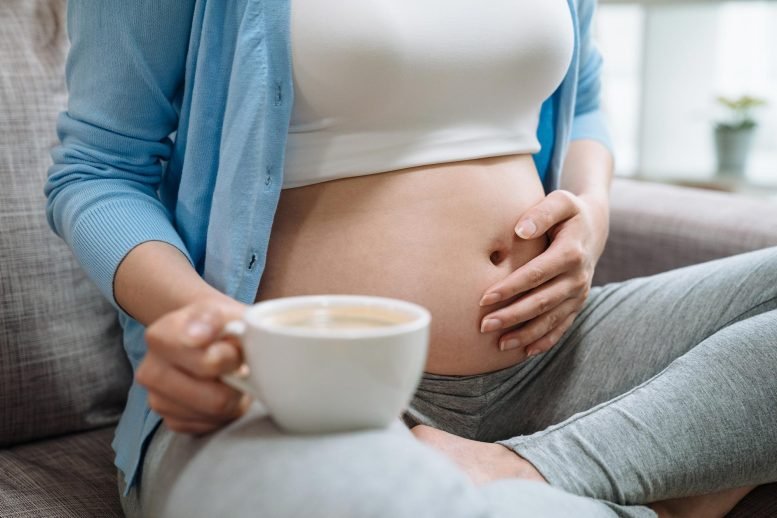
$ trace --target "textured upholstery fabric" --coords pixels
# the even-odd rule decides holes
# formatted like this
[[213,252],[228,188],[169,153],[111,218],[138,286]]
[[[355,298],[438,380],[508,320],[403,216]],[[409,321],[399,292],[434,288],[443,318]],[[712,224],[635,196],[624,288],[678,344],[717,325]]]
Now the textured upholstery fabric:
[[723,193],[622,179],[617,179],[613,184],[611,199],[611,228],[607,246],[598,266],[595,284],[602,284],[660,272],[687,265],[770,246],[777,245],[777,204],[748,197],[731,195]]
[[64,28],[64,0],[3,0],[0,4],[0,446],[114,423],[122,410],[131,375],[121,344],[120,330],[114,310],[101,296],[76,263],[69,248],[51,231],[46,223],[42,188],[50,162],[49,151],[56,141],[54,120],[66,101],[63,69],[67,46]]
[[0,451],[0,516],[7,518],[57,518],[62,517],[85,518],[123,517],[119,501],[115,469],[112,462],[113,454],[110,445],[113,434],[113,426],[58,438],[30,443]]
[[[121,410],[130,375],[120,344],[120,334],[113,311],[83,274],[65,245],[49,230],[44,219],[42,187],[49,160],[48,150],[55,143],[54,118],[66,101],[62,73],[67,46],[64,31],[64,0],[0,0],[0,446],[47,436],[98,427],[114,422]],[[596,276],[599,283],[653,272],[777,243],[777,206],[693,190],[664,187],[618,180],[613,187],[613,215],[611,239]],[[121,516],[111,447],[112,426],[56,437],[0,450],[0,516],[20,518],[97,517]],[[777,484],[761,487],[738,506],[731,518],[767,518],[777,516]]]

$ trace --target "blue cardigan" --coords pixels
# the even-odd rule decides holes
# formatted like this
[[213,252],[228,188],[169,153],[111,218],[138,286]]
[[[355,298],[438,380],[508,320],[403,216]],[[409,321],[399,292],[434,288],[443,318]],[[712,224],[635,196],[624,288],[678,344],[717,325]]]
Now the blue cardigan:
[[[52,150],[53,163],[44,189],[49,226],[71,247],[82,267],[118,312],[124,332],[124,347],[134,369],[145,355],[144,327],[119,308],[112,293],[113,277],[121,260],[135,246],[150,239],[166,242],[181,250],[204,280],[220,291],[244,303],[253,303],[263,270],[272,222],[282,184],[283,158],[293,99],[289,29],[290,0],[165,0],[105,1],[69,0],[67,20],[71,46],[65,71],[70,100],[56,123],[60,145]],[[575,27],[575,46],[570,69],[556,92],[543,105],[538,131],[543,150],[534,157],[548,192],[558,187],[564,158],[570,139],[597,139],[611,149],[608,132],[599,108],[601,58],[590,36],[595,0],[568,0]],[[149,437],[162,418],[149,408],[145,388],[134,383],[113,442],[116,466],[124,473],[128,491],[133,484]]]

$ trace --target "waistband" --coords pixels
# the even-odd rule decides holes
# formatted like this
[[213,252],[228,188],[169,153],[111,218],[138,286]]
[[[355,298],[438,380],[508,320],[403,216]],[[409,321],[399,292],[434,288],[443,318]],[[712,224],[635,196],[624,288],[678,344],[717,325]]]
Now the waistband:
[[411,404],[401,418],[409,428],[419,424],[425,424],[464,437],[475,439],[492,403],[501,400],[505,393],[521,382],[532,369],[539,357],[535,357],[515,365],[495,371],[471,375],[448,375],[424,373]]
[[482,396],[505,385],[506,382],[515,376],[519,376],[525,371],[529,371],[539,358],[535,357],[508,367],[495,371],[471,375],[444,375],[424,372],[417,391],[454,396]]

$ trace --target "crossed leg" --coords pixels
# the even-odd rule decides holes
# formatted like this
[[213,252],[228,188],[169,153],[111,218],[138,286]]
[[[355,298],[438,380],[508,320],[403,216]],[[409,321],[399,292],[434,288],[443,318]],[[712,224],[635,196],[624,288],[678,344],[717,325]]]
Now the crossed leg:
[[723,515],[756,485],[777,480],[777,445],[773,431],[777,425],[775,369],[777,358],[777,246],[596,289],[588,305],[559,344],[537,363],[533,371],[491,408],[477,438],[498,442],[530,460],[551,483],[573,493],[625,504],[655,502],[658,514],[705,516]]
[[574,516],[582,518],[651,518],[654,514],[642,506],[620,506],[570,494],[537,482],[514,479],[479,488],[448,458],[417,440],[399,420],[387,429],[322,435],[295,435],[283,433],[253,406],[247,414],[219,431],[199,438],[170,432],[162,423],[154,434],[144,462],[140,485],[132,488],[122,504],[128,518],[151,516],[158,518],[209,518],[215,516],[289,518],[307,517],[326,518],[556,518],[560,516]]
[[[777,447],[772,437],[777,418],[773,402],[777,392],[772,373],[777,366],[777,248],[771,248],[594,289],[572,328],[551,351],[506,371],[472,377],[426,376],[406,420],[410,426],[421,423],[463,437],[457,444],[448,444],[426,428],[421,436],[466,467],[461,458],[494,460],[488,449],[467,453],[468,448],[495,441],[529,459],[550,483],[573,493],[624,504],[653,503],[659,514],[679,516],[693,509],[720,515],[742,498],[753,485],[777,480]],[[482,465],[472,470],[482,476]],[[515,466],[502,470],[515,473]]]

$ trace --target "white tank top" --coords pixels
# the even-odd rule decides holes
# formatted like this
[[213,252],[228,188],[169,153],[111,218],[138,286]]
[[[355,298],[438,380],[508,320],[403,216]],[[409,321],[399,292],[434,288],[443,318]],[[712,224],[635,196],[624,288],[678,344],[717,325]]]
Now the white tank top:
[[294,102],[285,156],[283,189],[336,179],[378,173],[413,166],[509,154],[538,153],[540,146],[536,135],[541,104],[552,94],[566,74],[574,48],[572,18],[566,0],[377,0],[291,0],[291,38]]

